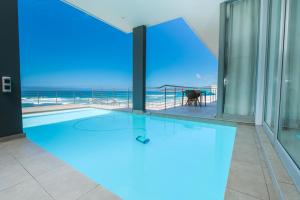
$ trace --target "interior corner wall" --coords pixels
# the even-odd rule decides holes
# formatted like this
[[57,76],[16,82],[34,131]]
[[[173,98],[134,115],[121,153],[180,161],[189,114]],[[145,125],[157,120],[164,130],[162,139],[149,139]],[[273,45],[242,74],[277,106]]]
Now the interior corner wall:
[[255,124],[258,125],[262,125],[263,121],[264,100],[265,88],[265,77],[267,46],[267,42],[268,20],[268,0],[261,0],[260,13],[260,21],[259,42],[258,58],[257,81],[256,101],[255,116]]
[[[0,137],[12,135],[22,133],[22,119],[20,87],[20,70],[19,45],[18,22],[18,0],[1,0],[0,3],[0,70],[0,110]],[[7,76],[11,77],[12,89],[11,93],[2,93],[2,77]]]

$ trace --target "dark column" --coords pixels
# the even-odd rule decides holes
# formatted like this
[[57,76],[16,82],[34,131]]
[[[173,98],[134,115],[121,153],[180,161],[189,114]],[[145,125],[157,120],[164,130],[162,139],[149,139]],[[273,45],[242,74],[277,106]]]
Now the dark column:
[[[19,50],[18,20],[18,0],[1,0],[0,3],[0,86],[0,137],[12,135],[22,133],[22,114],[21,109],[20,86],[20,73]],[[4,93],[2,90],[2,77],[4,76],[11,77],[11,92]]]
[[218,66],[218,82],[217,101],[217,118],[222,118],[223,114],[224,98],[224,74],[226,58],[225,52],[226,40],[226,8],[227,4],[228,3],[224,2],[220,4],[220,13],[219,32],[219,47]]
[[146,79],[145,81],[146,75],[146,26],[140,26],[133,29],[133,110],[136,111],[144,111],[145,109],[145,91]]

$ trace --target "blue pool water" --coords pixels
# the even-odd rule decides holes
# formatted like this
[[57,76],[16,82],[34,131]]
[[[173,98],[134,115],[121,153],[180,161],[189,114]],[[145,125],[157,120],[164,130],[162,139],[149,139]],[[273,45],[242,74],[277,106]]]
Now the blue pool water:
[[[235,127],[196,122],[151,116],[94,109],[91,108],[40,114],[27,115],[23,117],[24,128],[27,138],[81,172],[125,200],[160,200],[192,199],[222,200],[224,196],[231,159],[236,129]],[[147,145],[137,141],[136,137],[141,135],[151,140]]]

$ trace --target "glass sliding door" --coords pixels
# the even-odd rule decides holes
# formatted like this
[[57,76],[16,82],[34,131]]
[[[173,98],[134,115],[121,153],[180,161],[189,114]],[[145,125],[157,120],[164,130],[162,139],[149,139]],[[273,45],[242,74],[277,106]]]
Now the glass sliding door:
[[300,166],[300,0],[289,0],[287,6],[287,10],[286,17],[287,19],[285,32],[286,32],[284,59],[283,71],[282,84],[281,99],[280,118],[280,125],[278,134],[278,138],[280,142],[285,149],[298,166]]
[[280,56],[279,53],[281,26],[281,4],[282,4],[281,0],[270,0],[269,9],[269,18],[268,37],[267,54],[266,73],[265,104],[264,109],[265,107],[264,114],[264,120],[267,125],[271,130],[274,133],[277,125],[278,110],[279,94],[280,80],[281,78],[280,73],[282,64],[278,61]]
[[241,0],[239,1],[234,1],[227,4],[226,38],[225,57],[226,57],[224,73],[224,95],[223,116],[227,116],[231,117],[238,116],[238,117],[242,116],[248,118],[252,118],[254,115],[255,104],[256,88],[257,55],[258,47],[260,2],[260,0]]
[[269,0],[269,5],[268,9],[269,13],[268,38],[265,81],[264,110],[264,126],[272,141],[272,142],[289,174],[293,174],[292,178],[295,184],[300,186],[300,11],[300,0]]

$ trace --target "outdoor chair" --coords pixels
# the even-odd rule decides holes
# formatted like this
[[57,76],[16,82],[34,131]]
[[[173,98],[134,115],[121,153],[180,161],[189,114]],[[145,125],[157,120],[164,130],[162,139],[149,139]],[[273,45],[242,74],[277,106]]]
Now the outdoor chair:
[[198,90],[187,90],[186,89],[185,94],[187,98],[187,100],[186,105],[190,106],[192,105],[197,106],[199,104],[200,106],[199,96],[200,98],[201,92]]

